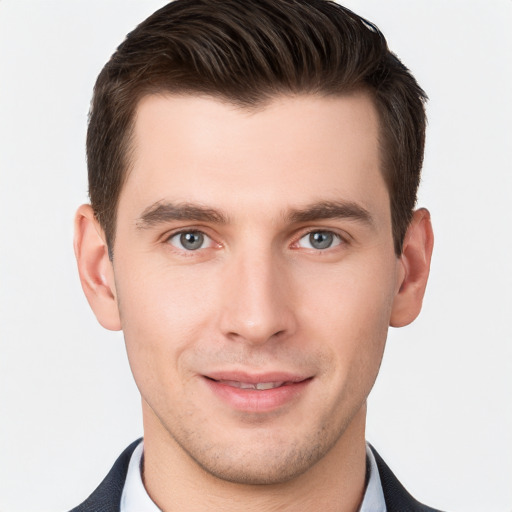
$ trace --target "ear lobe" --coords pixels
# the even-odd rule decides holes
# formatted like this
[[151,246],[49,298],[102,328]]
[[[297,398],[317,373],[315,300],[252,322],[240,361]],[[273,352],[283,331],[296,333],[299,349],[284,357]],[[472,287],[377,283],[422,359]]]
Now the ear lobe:
[[397,293],[394,300],[391,314],[390,325],[394,327],[400,327],[410,324],[420,313],[429,274],[434,239],[429,211],[423,208],[414,212],[413,217],[406,234],[402,253],[399,263],[401,267],[400,280]]
[[81,284],[87,299],[96,317],[101,325],[110,330],[121,330],[121,325],[116,295],[113,267],[109,257],[108,250],[103,231],[97,220],[90,205],[84,204],[78,208],[75,218],[74,248]]

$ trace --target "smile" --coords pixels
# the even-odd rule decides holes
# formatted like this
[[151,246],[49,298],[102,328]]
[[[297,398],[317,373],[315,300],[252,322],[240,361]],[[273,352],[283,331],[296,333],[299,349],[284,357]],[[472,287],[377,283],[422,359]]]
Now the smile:
[[302,377],[286,374],[270,374],[257,376],[244,374],[205,375],[204,380],[215,398],[219,400],[231,409],[241,412],[258,414],[273,411],[296,402],[302,398],[313,381],[313,377]]

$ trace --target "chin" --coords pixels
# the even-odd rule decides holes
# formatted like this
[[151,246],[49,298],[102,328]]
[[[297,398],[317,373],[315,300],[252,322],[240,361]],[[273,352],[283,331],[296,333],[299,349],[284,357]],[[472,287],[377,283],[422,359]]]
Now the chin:
[[208,450],[194,450],[196,453],[187,452],[201,468],[214,477],[227,482],[246,485],[268,485],[285,483],[296,478],[305,473],[324,457],[335,443],[335,439],[330,442],[325,438],[325,431],[315,436],[310,436],[308,440],[302,439],[299,443],[291,439],[277,439],[266,442],[255,443],[253,439],[248,439],[246,444],[242,446],[235,443],[223,449],[218,446]]
[[229,461],[224,458],[223,462],[209,460],[207,463],[197,461],[207,473],[218,479],[228,482],[245,485],[266,485],[281,484],[294,479],[306,472],[320,457],[303,458],[303,454],[289,454],[285,456],[281,453],[270,461],[268,456],[261,460],[257,457],[238,459]]

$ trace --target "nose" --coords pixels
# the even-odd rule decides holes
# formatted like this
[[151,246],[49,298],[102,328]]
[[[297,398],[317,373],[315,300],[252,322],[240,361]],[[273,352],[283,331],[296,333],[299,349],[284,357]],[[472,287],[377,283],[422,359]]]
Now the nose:
[[221,303],[220,326],[224,336],[241,341],[251,345],[259,345],[272,341],[283,340],[295,332],[297,324],[294,311],[293,289],[290,277],[283,262],[269,251],[266,255],[256,255],[242,254],[235,258],[225,268]]

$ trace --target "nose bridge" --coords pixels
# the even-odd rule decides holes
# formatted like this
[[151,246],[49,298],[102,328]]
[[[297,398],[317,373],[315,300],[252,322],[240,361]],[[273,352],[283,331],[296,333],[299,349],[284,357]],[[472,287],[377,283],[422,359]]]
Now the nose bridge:
[[225,335],[238,338],[252,344],[260,344],[277,337],[281,338],[294,330],[294,320],[291,305],[291,289],[287,273],[279,256],[269,246],[265,250],[248,247],[233,254],[226,268],[225,284],[224,288],[221,321],[223,331]]

